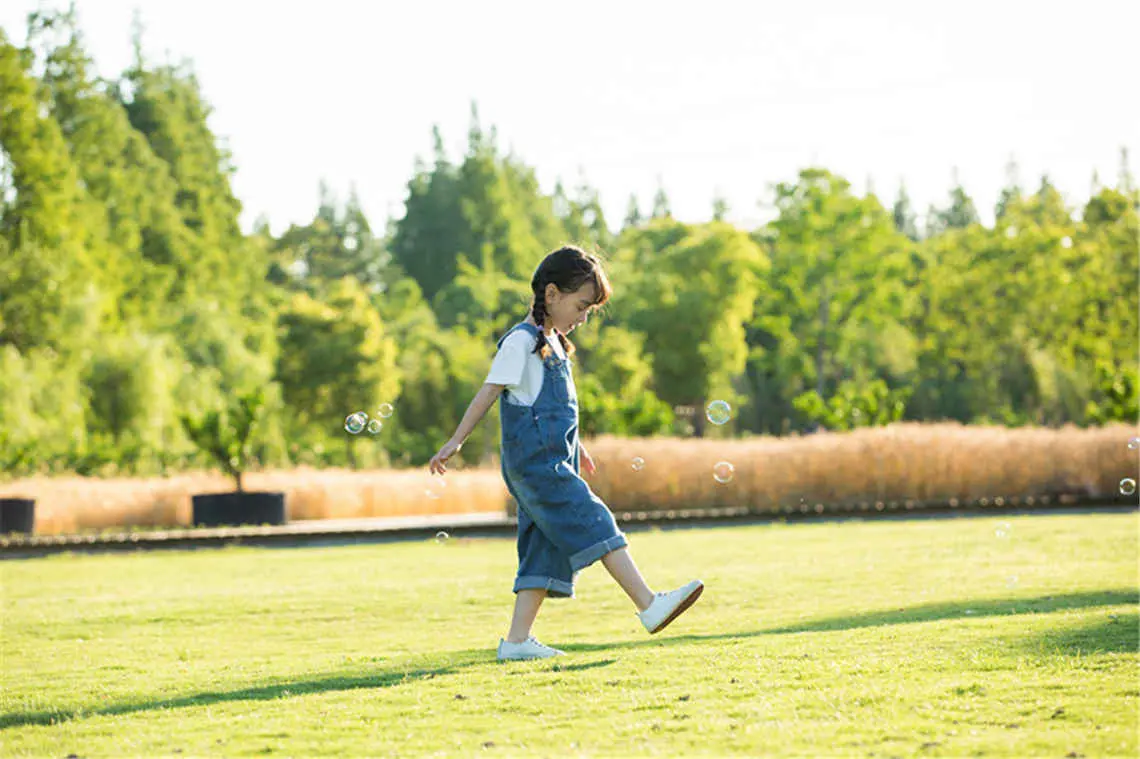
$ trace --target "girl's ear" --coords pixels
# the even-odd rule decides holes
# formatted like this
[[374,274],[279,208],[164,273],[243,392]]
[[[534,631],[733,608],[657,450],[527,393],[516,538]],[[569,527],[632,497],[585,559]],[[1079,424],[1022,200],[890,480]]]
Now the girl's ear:
[[553,283],[548,283],[546,287],[545,295],[547,302],[553,304],[559,291],[557,286]]

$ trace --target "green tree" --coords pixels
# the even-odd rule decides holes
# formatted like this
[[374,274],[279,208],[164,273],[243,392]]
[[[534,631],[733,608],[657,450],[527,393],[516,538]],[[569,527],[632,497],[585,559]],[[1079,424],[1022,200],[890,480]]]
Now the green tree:
[[[762,251],[746,234],[722,222],[690,227],[668,219],[657,219],[642,231],[629,235],[616,257],[619,281],[626,282],[621,315],[623,323],[646,336],[646,347],[652,356],[656,394],[672,405],[702,406],[714,394],[731,396],[732,380],[743,371],[748,353],[744,326],[751,320],[768,262]],[[640,253],[646,246],[652,249],[652,262],[644,262]],[[696,416],[696,434],[703,435],[703,414]]]
[[276,374],[291,421],[289,429],[314,428],[327,435],[326,440],[342,440],[351,465],[356,466],[356,437],[346,434],[342,428],[345,417],[357,411],[364,411],[372,416],[379,404],[398,398],[401,380],[397,367],[397,347],[360,284],[347,276],[328,290],[324,302],[298,292],[279,315],[281,338]]
[[902,181],[900,181],[899,190],[892,211],[892,217],[896,229],[910,240],[915,241],[919,239],[916,216],[912,208],[910,198]]
[[753,420],[762,429],[779,433],[784,419],[794,419],[798,427],[813,421],[796,409],[793,400],[805,392],[814,392],[826,404],[846,379],[863,385],[878,377],[900,385],[914,362],[913,338],[905,323],[913,301],[903,282],[910,269],[909,241],[896,230],[892,215],[872,196],[862,199],[851,193],[849,182],[820,169],[802,170],[796,182],[776,185],[777,216],[761,240],[766,240],[772,264],[767,280],[767,292],[750,326],[749,344],[754,365],[750,375],[758,403],[765,407],[765,415]]
[[670,203],[660,177],[658,177],[658,186],[653,201],[652,209],[650,219],[672,218]]
[[623,229],[628,228],[635,228],[641,225],[643,218],[640,211],[636,195],[631,194],[628,202],[623,224]]

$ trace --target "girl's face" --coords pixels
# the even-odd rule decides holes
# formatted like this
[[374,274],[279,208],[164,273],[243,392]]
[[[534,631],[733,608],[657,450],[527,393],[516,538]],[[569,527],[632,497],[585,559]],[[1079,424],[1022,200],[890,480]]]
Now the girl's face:
[[577,326],[586,322],[590,312],[594,310],[596,291],[594,283],[590,281],[573,293],[563,293],[553,284],[547,284],[546,301],[547,326],[551,326],[563,334],[568,334]]

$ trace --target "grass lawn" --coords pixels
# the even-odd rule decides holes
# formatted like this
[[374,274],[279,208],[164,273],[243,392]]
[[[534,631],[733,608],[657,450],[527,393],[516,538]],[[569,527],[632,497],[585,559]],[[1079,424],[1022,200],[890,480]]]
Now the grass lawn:
[[45,558],[0,563],[3,586],[0,756],[467,755],[599,755],[1136,756],[1138,751],[1138,517],[1135,513],[802,523],[629,533],[634,556],[653,587],[662,591],[699,576],[708,588],[695,607],[657,637],[644,634],[629,602],[598,563],[578,576],[577,599],[546,601],[534,633],[569,654],[556,660],[499,664],[493,651],[509,620],[515,564],[514,541],[498,539],[302,548],[233,548]]

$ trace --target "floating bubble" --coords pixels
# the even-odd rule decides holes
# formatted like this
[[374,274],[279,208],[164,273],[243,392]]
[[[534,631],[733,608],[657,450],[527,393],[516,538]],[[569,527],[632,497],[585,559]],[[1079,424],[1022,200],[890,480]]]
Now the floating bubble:
[[441,498],[443,492],[446,488],[447,484],[445,480],[440,476],[429,476],[428,483],[425,488],[425,493],[427,497],[434,500]]
[[1012,528],[1009,522],[1001,522],[995,529],[995,536],[1000,539],[1008,539],[1012,533]]
[[645,467],[645,462],[643,458],[639,457],[634,457],[631,461],[631,468],[635,471],[640,471]]
[[1136,450],[1140,449],[1140,437],[1132,437],[1128,442],[1127,446],[1129,450]]
[[1061,239],[1061,246],[1067,249],[1072,247],[1072,238],[1066,236]]
[[1006,587],[1011,589],[1017,587],[1019,580],[1018,575],[1012,575],[1006,578]]
[[435,538],[436,542],[440,544],[446,543],[450,537],[448,533],[444,531],[440,531],[436,533]]
[[381,430],[383,426],[382,422],[377,419],[372,419],[368,424],[367,428],[369,432],[374,435],[378,434]]
[[731,407],[726,401],[720,400],[714,400],[707,405],[706,412],[706,416],[712,424],[722,425],[728,422],[731,417]]
[[346,417],[344,429],[352,434],[358,434],[363,431],[368,423],[368,416],[363,412],[356,412]]
[[733,479],[735,468],[730,462],[722,461],[715,464],[713,468],[714,479],[719,483],[724,484],[729,482]]
[[392,404],[388,403],[384,403],[379,406],[377,413],[379,417],[386,419],[391,417],[394,412],[394,408]]
[[1125,478],[1120,481],[1119,488],[1122,495],[1128,496],[1133,495],[1136,491],[1136,481],[1130,478]]
[[1018,232],[1017,228],[1014,226],[1010,226],[1005,231],[1005,236],[1011,239],[1017,236]]

